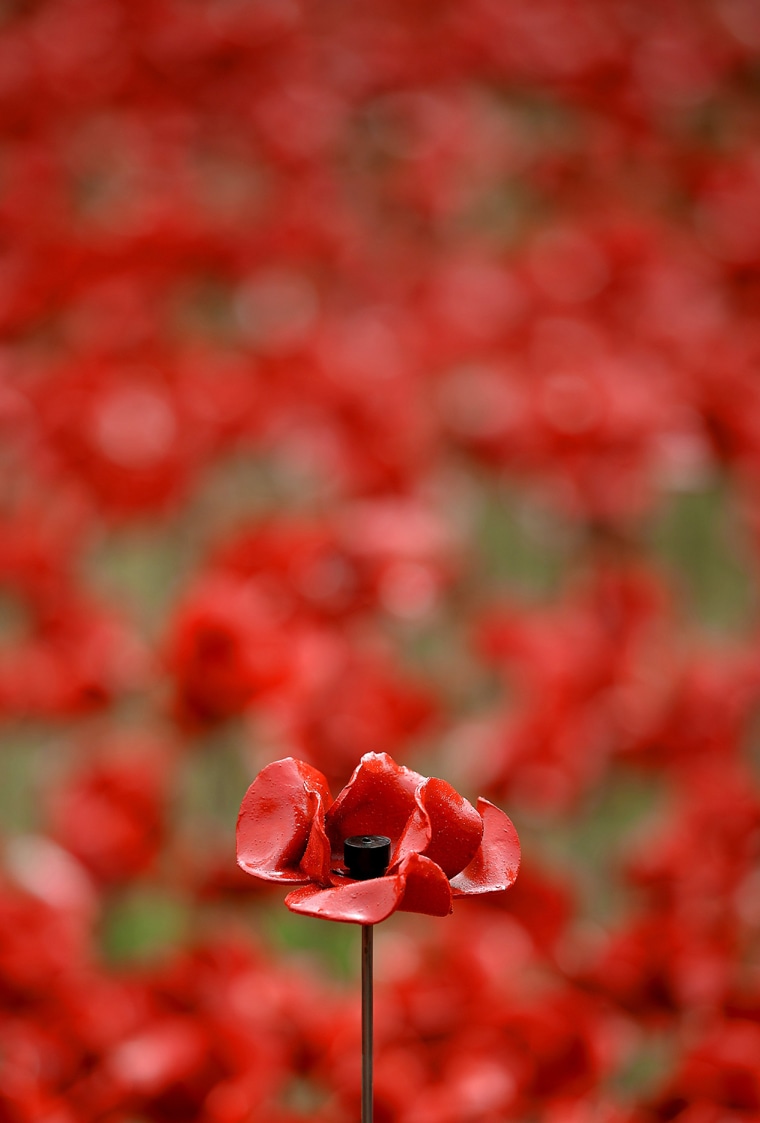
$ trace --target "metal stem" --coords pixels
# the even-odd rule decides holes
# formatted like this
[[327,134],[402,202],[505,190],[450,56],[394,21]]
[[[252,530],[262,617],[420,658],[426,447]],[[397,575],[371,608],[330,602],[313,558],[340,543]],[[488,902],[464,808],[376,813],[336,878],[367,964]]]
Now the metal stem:
[[362,1112],[361,1117],[362,1123],[373,1123],[373,925],[362,925]]

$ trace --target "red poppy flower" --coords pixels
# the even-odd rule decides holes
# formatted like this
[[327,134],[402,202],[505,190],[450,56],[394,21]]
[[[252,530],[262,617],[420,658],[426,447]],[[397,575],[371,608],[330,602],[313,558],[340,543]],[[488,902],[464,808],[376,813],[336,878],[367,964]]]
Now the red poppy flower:
[[[500,809],[480,797],[476,809],[444,780],[424,777],[396,763],[386,753],[366,753],[348,783],[333,802],[324,775],[308,764],[289,757],[272,763],[259,773],[243,799],[237,826],[238,865],[254,876],[301,886],[288,895],[285,902],[292,911],[326,919],[365,924],[378,923],[397,910],[446,915],[452,911],[452,898],[508,889],[516,878],[520,860],[520,844],[512,822]],[[351,877],[344,862],[344,841],[355,836],[384,836],[390,840],[390,859],[386,871],[365,881]]]

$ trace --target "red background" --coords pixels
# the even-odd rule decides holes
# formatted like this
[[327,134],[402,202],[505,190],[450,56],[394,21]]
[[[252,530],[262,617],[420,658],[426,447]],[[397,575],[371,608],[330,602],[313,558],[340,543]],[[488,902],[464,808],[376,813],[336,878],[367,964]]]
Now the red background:
[[760,545],[760,154],[760,12],[754,0],[469,0],[465,3],[327,0],[7,0],[0,14],[0,811],[0,1120],[4,1123],[345,1123],[359,1114],[358,931],[289,915],[281,897],[235,868],[234,821],[245,788],[264,763],[289,754],[316,764],[339,791],[363,752],[377,751],[502,805],[519,828],[525,863],[514,890],[439,920],[393,916],[377,934],[377,1123],[744,1123],[760,1119],[760,1056],[757,562]]

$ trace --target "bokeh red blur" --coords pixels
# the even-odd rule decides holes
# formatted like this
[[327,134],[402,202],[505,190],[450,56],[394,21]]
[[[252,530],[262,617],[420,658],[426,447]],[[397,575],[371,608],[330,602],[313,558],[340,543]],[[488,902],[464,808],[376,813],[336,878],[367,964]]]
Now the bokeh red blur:
[[280,897],[235,867],[234,817],[249,782],[269,762],[289,755],[312,764],[339,791],[364,752],[381,752],[506,809],[523,841],[523,871],[510,893],[461,903],[451,918],[393,915],[377,933],[376,1123],[757,1123],[760,1119],[760,571],[760,6],[745,0],[6,0],[0,21],[0,1123],[355,1123],[359,1107],[360,1036],[355,928],[288,914]]

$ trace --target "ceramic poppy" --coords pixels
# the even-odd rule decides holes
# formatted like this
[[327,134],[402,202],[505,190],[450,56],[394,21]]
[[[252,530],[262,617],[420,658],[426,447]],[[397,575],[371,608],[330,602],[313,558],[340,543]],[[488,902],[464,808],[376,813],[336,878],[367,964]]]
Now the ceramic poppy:
[[[332,920],[366,924],[378,923],[397,910],[447,916],[456,897],[505,890],[514,883],[520,863],[520,845],[514,826],[504,812],[481,797],[475,808],[443,779],[425,777],[397,763],[385,753],[365,753],[347,785],[333,801],[324,775],[307,763],[288,758],[271,763],[260,772],[244,796],[237,825],[237,859],[242,869],[254,876],[297,886],[285,899],[291,911]],[[384,836],[391,841],[388,868],[364,881],[351,876],[343,859],[346,839]]]

